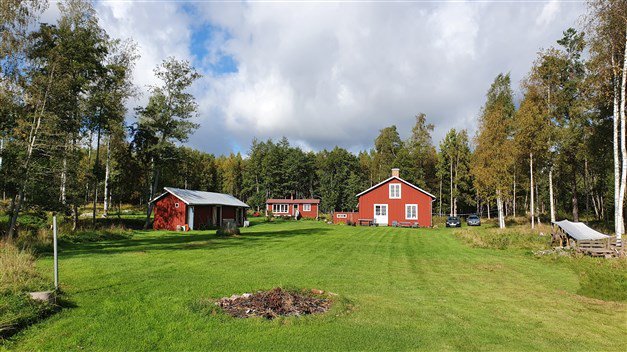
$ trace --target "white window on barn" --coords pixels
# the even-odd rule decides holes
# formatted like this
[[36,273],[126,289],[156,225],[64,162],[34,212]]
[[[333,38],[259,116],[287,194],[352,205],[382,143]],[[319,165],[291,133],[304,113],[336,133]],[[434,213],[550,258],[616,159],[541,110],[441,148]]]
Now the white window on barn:
[[337,218],[347,218],[347,214],[337,214]]
[[303,204],[303,211],[311,211],[311,204]]
[[273,213],[288,213],[288,205],[286,204],[273,204]]
[[408,220],[416,220],[418,219],[417,212],[417,204],[406,204],[405,207],[405,211],[406,213],[405,218]]
[[174,204],[175,208],[179,208],[179,203],[177,202],[175,203]]
[[389,198],[392,199],[400,199],[401,197],[401,184],[397,183],[392,183],[394,184],[389,184]]

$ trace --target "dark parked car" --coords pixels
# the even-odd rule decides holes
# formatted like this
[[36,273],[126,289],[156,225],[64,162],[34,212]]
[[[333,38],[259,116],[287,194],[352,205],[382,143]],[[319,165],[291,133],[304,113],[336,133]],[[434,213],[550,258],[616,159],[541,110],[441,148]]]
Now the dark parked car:
[[480,218],[476,215],[472,214],[474,215],[470,215],[467,219],[467,225],[470,226],[481,226],[481,222]]
[[449,216],[446,221],[446,227],[461,227],[461,222],[459,218],[460,217],[450,216]]

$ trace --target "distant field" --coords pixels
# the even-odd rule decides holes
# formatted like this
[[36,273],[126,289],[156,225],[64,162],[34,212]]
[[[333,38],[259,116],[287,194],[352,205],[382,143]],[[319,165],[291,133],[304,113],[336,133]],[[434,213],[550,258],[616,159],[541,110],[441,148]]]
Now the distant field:
[[[619,294],[617,301],[603,300],[606,291],[625,289],[625,267],[584,258],[579,263],[569,259],[537,258],[524,249],[501,250],[470,247],[450,229],[410,229],[353,227],[330,225],[312,221],[261,223],[242,230],[242,237],[218,238],[213,230],[187,233],[137,231],[133,238],[106,242],[67,244],[61,249],[60,279],[67,298],[73,306],[21,332],[5,344],[5,348],[23,351],[44,350],[68,351],[237,350],[562,350],[624,350],[626,343],[627,304]],[[215,298],[276,287],[325,289],[339,295],[338,304],[326,315],[268,321],[261,319],[238,319],[200,312],[196,303],[203,298]],[[620,282],[605,290],[589,289],[604,282],[590,281],[579,269],[589,267],[608,268]],[[52,265],[49,256],[38,260],[38,268],[47,275]],[[472,229],[478,234],[486,229]]]

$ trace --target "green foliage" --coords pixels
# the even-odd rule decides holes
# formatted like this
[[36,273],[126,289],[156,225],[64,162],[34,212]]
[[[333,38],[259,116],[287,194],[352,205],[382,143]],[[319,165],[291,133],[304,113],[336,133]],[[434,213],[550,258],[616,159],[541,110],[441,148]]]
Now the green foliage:
[[395,125],[381,129],[379,135],[375,140],[374,145],[376,153],[374,155],[374,161],[376,165],[376,182],[379,182],[389,177],[390,177],[390,170],[394,167],[396,167],[395,162],[399,152],[403,149],[403,144]]
[[442,181],[442,186],[443,198],[448,198],[449,214],[458,214],[460,209],[464,209],[468,211],[473,209],[473,202],[475,198],[470,171],[470,163],[471,153],[468,136],[466,130],[458,131],[451,129],[447,134],[440,144],[440,151],[438,155],[438,160],[437,169]]
[[334,210],[354,209],[356,195],[355,191],[363,184],[362,177],[359,173],[359,165],[357,157],[344,149],[337,147],[330,151],[325,150],[318,153],[316,162],[317,168],[317,176],[320,185],[319,189],[319,193],[322,199],[321,208],[322,212],[330,212]]

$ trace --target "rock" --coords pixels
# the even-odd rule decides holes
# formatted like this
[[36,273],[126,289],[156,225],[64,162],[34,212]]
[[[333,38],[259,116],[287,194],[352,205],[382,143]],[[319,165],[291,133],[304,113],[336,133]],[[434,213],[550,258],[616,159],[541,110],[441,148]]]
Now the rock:
[[324,294],[324,291],[322,290],[316,289],[312,289],[311,291],[313,294],[320,295]]
[[30,298],[36,301],[44,302],[49,303],[53,302],[55,299],[54,291],[42,291],[38,292],[30,292],[29,294]]

